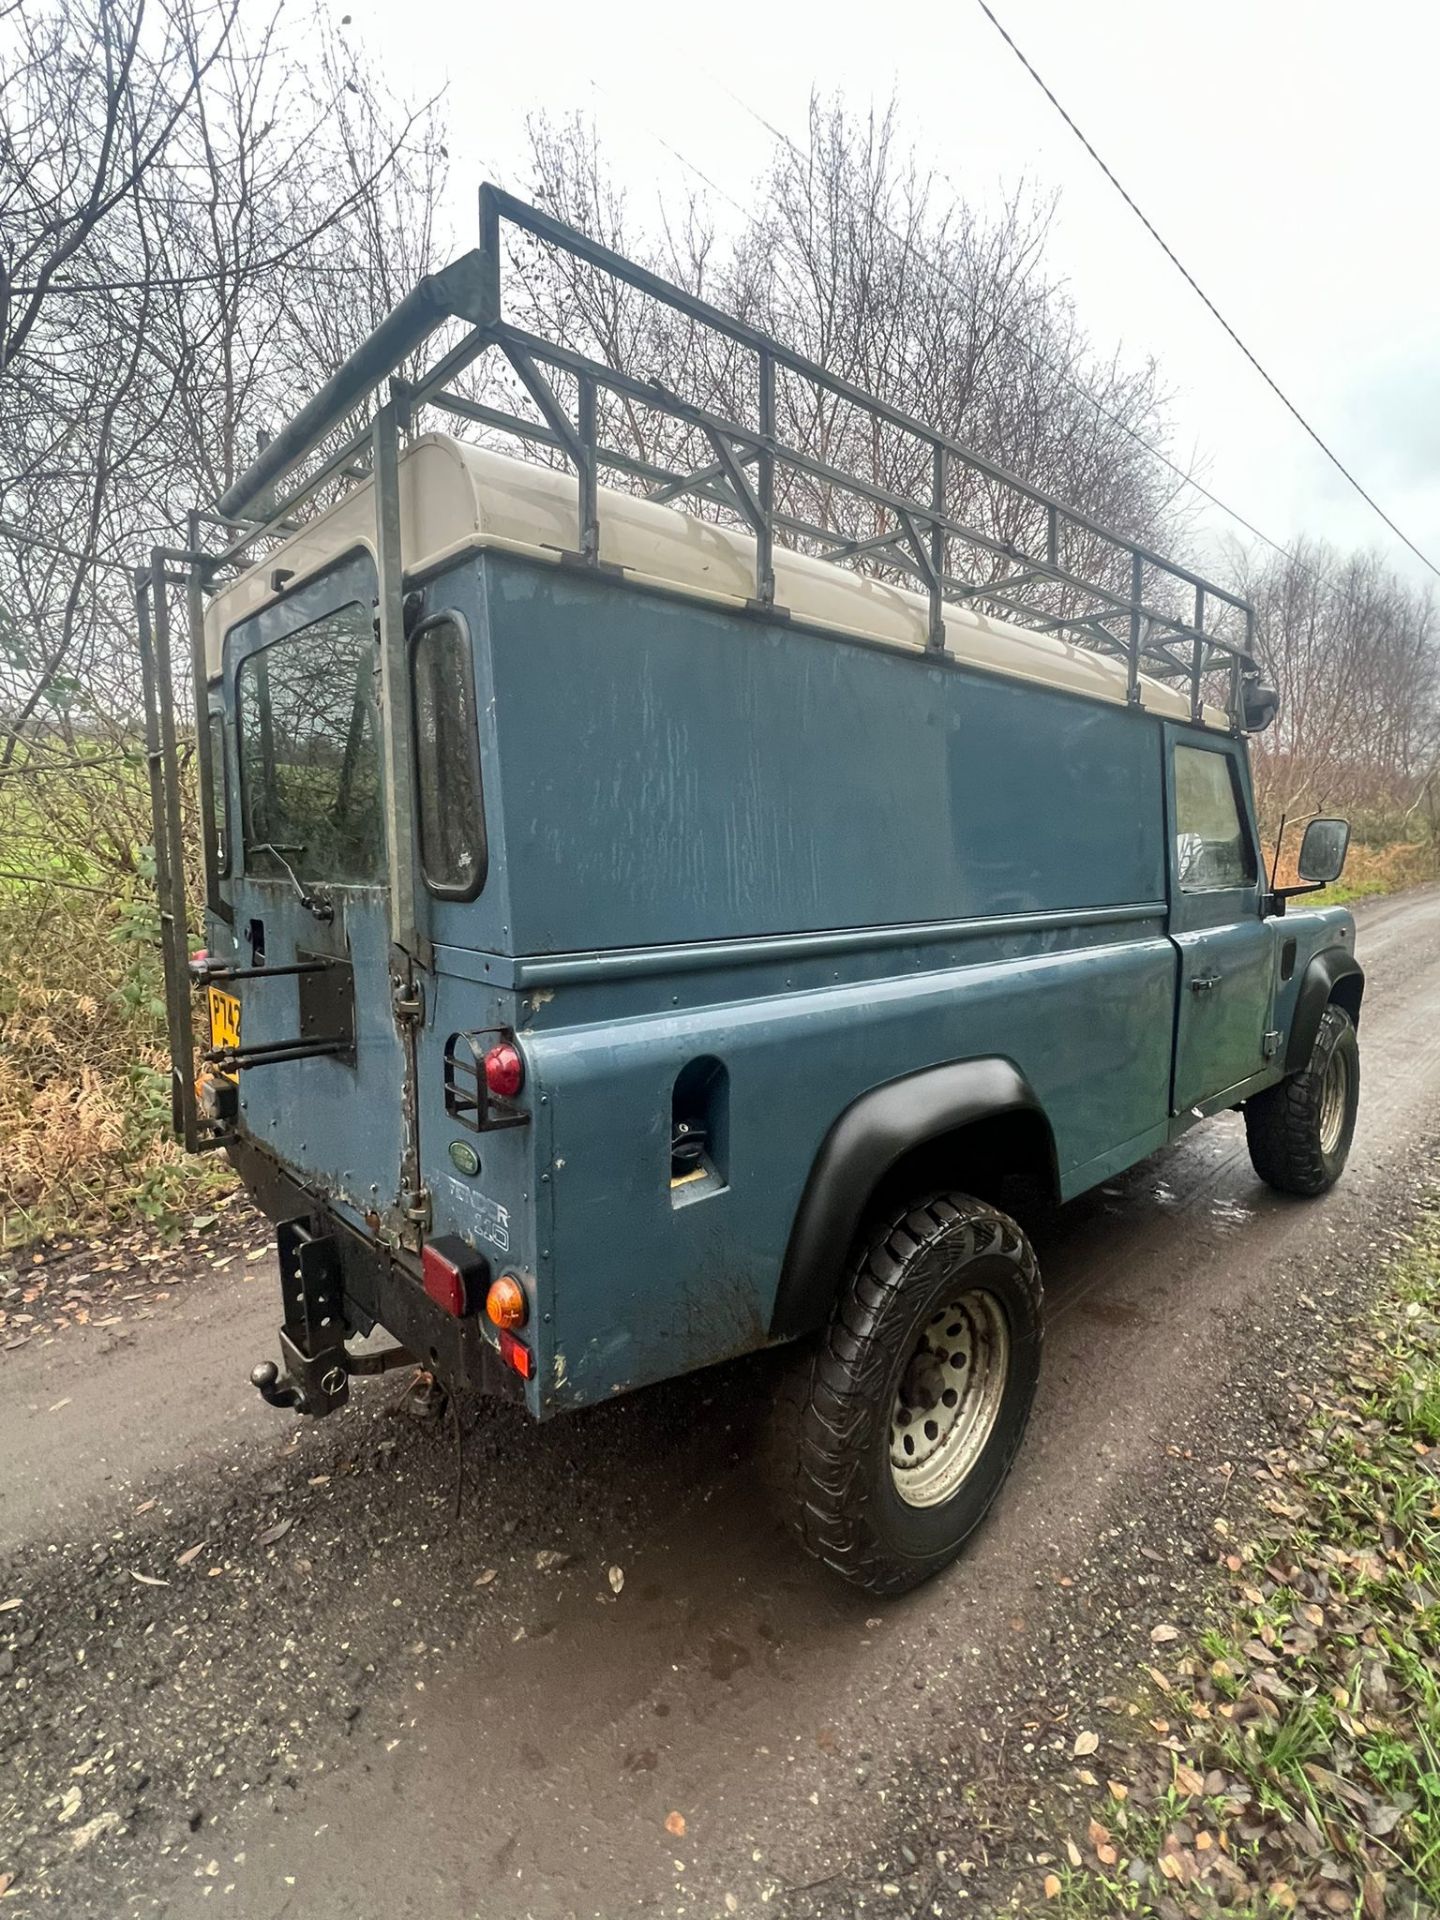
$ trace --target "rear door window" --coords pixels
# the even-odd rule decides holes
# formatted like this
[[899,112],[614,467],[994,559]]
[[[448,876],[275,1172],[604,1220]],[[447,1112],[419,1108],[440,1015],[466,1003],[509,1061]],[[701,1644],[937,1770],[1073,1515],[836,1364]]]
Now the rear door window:
[[354,601],[245,657],[238,671],[238,695],[242,804],[247,870],[253,874],[346,884],[373,884],[383,880],[385,866],[378,695],[379,652],[370,607]]
[[1243,814],[1233,764],[1228,753],[1179,745],[1174,749],[1174,772],[1177,874],[1182,892],[1193,893],[1249,887],[1256,879],[1255,855]]
[[484,883],[487,855],[472,654],[468,629],[456,614],[444,614],[428,620],[417,629],[412,642],[412,676],[418,819],[422,870],[431,892],[444,897],[472,899]]

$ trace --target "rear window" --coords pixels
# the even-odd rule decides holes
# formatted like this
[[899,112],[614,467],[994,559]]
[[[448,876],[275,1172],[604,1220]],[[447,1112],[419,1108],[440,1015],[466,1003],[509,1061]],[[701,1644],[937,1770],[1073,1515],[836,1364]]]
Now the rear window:
[[1256,878],[1253,849],[1242,816],[1232,762],[1226,753],[1177,745],[1174,757],[1177,873],[1183,893],[1248,887]]
[[417,630],[412,643],[412,663],[418,823],[422,869],[430,891],[446,897],[469,898],[479,891],[485,877],[486,845],[472,658],[467,629],[457,617],[445,614],[427,621]]
[[378,692],[379,652],[370,608],[354,601],[247,656],[237,674],[245,861],[252,874],[349,884],[372,884],[385,878]]

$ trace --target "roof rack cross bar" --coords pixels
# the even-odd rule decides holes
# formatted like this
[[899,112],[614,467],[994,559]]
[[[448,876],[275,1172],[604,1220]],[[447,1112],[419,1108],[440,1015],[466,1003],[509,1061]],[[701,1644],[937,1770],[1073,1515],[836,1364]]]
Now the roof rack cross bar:
[[593,265],[738,342],[772,354],[775,363],[817,383],[824,390],[872,415],[912,434],[928,445],[941,444],[970,468],[1044,506],[1051,506],[1077,527],[1140,555],[1143,560],[1192,585],[1204,584],[1210,592],[1243,609],[1245,600],[1199,577],[1185,566],[1119,535],[1079,509],[1069,507],[985,457],[965,447],[904,410],[836,375],[812,360],[631,261],[562,222],[489,184],[482,188],[482,201],[488,194],[497,214],[530,233]]
[[[1012,541],[991,536],[855,475],[789,445],[775,449],[781,464],[896,513],[931,523],[938,519],[943,528],[965,542],[1044,571],[1054,581],[1106,600],[1117,610],[1130,611],[1132,599],[1062,568],[1051,569]],[[708,409],[670,394],[656,383],[613,369],[506,323],[496,330],[507,347],[517,343],[536,360],[577,377],[589,373],[601,386],[661,410],[707,434],[714,431],[759,445],[757,430],[722,418]],[[1180,570],[1111,534],[1102,537],[1131,557],[1132,567],[1152,565],[1170,574]],[[1140,613],[1175,634],[1190,634],[1188,622],[1142,601]],[[1221,589],[1206,586],[1208,592],[1240,608],[1245,604]],[[1060,617],[1047,623],[1058,626],[1081,624]],[[1211,635],[1217,645],[1232,646],[1222,635]]]

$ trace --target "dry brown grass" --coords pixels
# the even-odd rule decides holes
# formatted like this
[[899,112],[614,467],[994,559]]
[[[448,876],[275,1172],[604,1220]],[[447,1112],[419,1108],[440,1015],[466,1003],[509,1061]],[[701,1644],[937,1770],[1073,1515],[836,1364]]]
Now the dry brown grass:
[[153,913],[139,889],[112,897],[37,885],[0,894],[0,1246],[7,1247],[116,1219],[145,1218],[164,1228],[228,1178],[213,1161],[189,1161],[168,1133],[169,1102],[159,959],[153,943]]
[[[1429,841],[1400,840],[1374,846],[1352,840],[1342,880],[1322,896],[1324,901],[1337,903],[1395,892],[1440,879],[1440,847]],[[1298,881],[1295,863],[1299,851],[1300,833],[1287,834],[1277,877],[1281,885],[1295,885]],[[1273,849],[1265,848],[1267,872],[1273,856]]]

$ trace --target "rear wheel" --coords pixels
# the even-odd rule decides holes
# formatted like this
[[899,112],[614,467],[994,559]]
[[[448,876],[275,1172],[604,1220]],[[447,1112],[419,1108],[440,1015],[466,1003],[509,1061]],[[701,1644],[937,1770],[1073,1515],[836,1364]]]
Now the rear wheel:
[[945,1193],[873,1226],[863,1238],[828,1329],[795,1366],[776,1414],[770,1449],[771,1476],[805,1548],[847,1579],[876,1593],[902,1592],[950,1562],[991,1504],[1009,1468],[1027,1423],[1038,1374],[1041,1340],[1041,1286],[1036,1262],[1022,1230],[1008,1216],[966,1195]]
[[1339,1177],[1348,1156],[1356,1120],[1359,1092],[1359,1048],[1354,1026],[1347,1011],[1332,1003],[1324,1013],[1307,1067],[1244,1104],[1248,1148],[1255,1172],[1273,1188],[1293,1194],[1312,1197],[1328,1189]]

